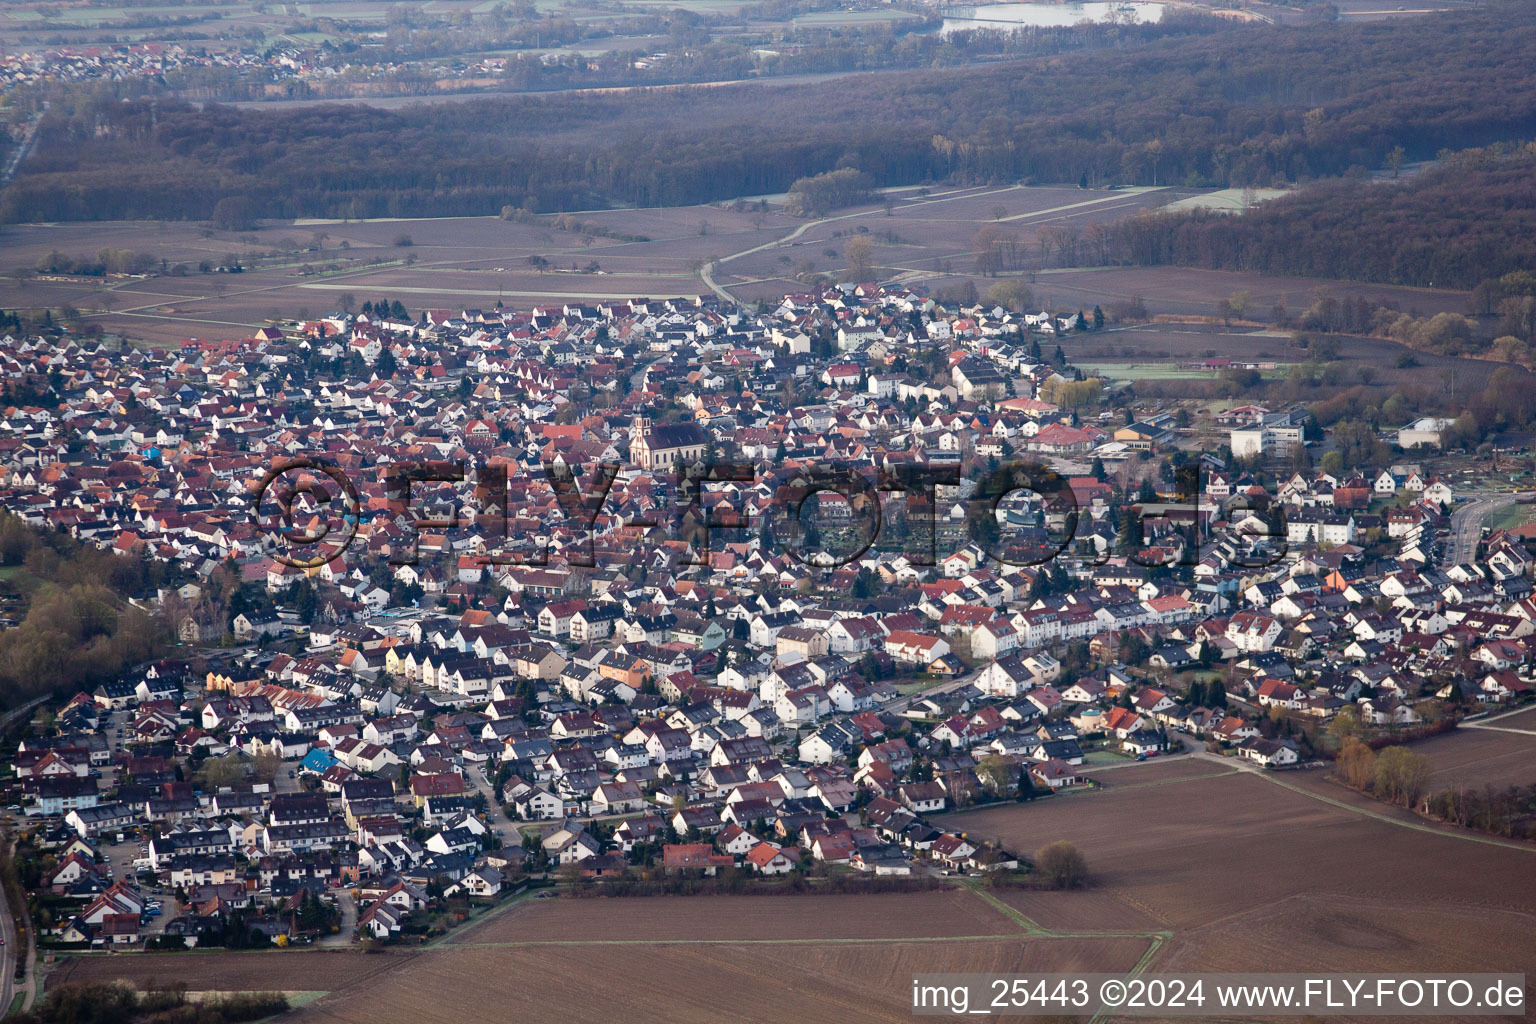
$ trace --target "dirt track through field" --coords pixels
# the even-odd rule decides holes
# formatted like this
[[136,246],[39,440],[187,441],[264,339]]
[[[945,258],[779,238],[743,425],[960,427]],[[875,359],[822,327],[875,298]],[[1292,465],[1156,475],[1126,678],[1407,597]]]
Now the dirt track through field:
[[[1073,842],[1087,857],[1093,885],[1081,893],[988,888],[975,879],[942,891],[894,895],[521,900],[425,949],[369,956],[359,952],[205,953],[76,958],[56,971],[51,983],[124,977],[139,982],[184,980],[191,989],[281,989],[329,992],[288,1018],[320,1024],[454,1024],[498,1007],[517,1019],[538,1019],[533,1007],[559,1007],[563,1021],[609,1024],[619,1006],[636,1024],[707,1024],[777,1020],[897,1021],[911,1019],[907,1001],[912,975],[929,972],[1166,971],[1308,971],[1523,970],[1536,940],[1536,847],[1429,824],[1337,787],[1314,773],[1271,775],[1235,769],[1229,761],[1192,757],[1125,767],[1103,789],[1025,804],[998,805],[940,818],[939,824],[999,840],[1024,854],[1058,838]],[[1446,747],[1471,764],[1488,738],[1524,742],[1523,735],[1467,730]]]

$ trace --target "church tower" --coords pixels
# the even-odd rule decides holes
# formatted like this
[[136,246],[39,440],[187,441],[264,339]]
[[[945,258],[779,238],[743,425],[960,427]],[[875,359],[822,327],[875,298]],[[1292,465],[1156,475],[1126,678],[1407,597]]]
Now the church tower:
[[630,447],[630,461],[644,468],[648,468],[648,462],[647,458],[649,447],[646,439],[651,427],[651,418],[641,415],[634,416],[631,430]]

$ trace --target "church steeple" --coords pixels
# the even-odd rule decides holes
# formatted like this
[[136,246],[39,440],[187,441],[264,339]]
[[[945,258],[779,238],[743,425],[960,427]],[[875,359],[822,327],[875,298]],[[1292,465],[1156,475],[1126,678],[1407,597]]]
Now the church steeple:
[[630,461],[648,469],[648,461],[646,457],[648,449],[647,436],[650,432],[652,422],[649,417],[642,415],[635,415],[632,426],[630,440]]

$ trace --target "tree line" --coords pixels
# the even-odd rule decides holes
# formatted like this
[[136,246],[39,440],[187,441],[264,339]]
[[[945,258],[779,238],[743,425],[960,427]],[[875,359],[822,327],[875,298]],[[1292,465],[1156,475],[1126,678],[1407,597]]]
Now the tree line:
[[[261,218],[494,215],[507,206],[543,213],[608,205],[684,205],[786,191],[795,181],[842,168],[859,170],[879,185],[1016,181],[1128,184],[1269,185],[1381,166],[1400,148],[1409,160],[1516,138],[1536,119],[1536,80],[1526,70],[1536,44],[1536,8],[1509,0],[1496,0],[1488,8],[1377,22],[1235,28],[1112,50],[901,75],[870,75],[811,84],[521,96],[386,110],[340,105],[269,111],[69,93],[48,109],[33,152],[0,199],[4,221],[209,218],[220,200],[245,195]],[[1433,252],[1419,253],[1424,266],[1438,266]]]
[[1428,788],[1433,769],[1426,758],[1399,745],[1387,746],[1378,753],[1356,737],[1346,738],[1336,758],[1337,775],[1346,785],[1450,823],[1496,835],[1519,839],[1536,838],[1536,784],[1472,787],[1459,785],[1432,792]]
[[1500,787],[1489,784],[1480,789],[1462,786],[1454,786],[1434,793],[1427,800],[1426,811],[1429,815],[1455,824],[1496,835],[1520,839],[1536,838],[1536,783]]
[[1369,792],[1382,800],[1414,809],[1425,794],[1432,769],[1426,758],[1402,745],[1389,745],[1378,753],[1357,737],[1350,736],[1344,740],[1336,759],[1336,774],[1345,784],[1363,792]]
[[0,564],[20,570],[33,588],[21,623],[0,633],[0,705],[11,706],[41,694],[63,689],[89,688],[118,677],[127,668],[153,659],[162,653],[168,637],[163,621],[124,599],[152,592],[167,579],[165,564],[136,555],[118,556],[78,542],[63,533],[40,533],[9,513],[0,513]]
[[18,1017],[21,1024],[182,1024],[238,1024],[261,1019],[285,1012],[290,1008],[287,997],[280,992],[226,993],[209,996],[196,1003],[188,1002],[185,985],[155,987],[142,993],[126,981],[67,984],[50,990],[31,1011]]
[[[153,95],[216,102],[325,99],[352,100],[361,95],[430,95],[445,92],[516,92],[677,84],[849,71],[959,66],[1004,57],[1070,54],[1138,45],[1159,38],[1224,31],[1232,24],[1194,11],[1171,11],[1157,22],[1124,24],[1102,22],[1064,26],[1019,26],[1008,32],[984,27],[945,34],[938,31],[943,19],[934,11],[892,22],[825,24],[795,22],[798,16],[836,8],[833,3],[753,4],[757,10],[708,15],[680,10],[640,14],[631,10],[615,20],[570,19],[550,12],[541,17],[531,8],[514,23],[490,14],[468,18],[483,22],[445,34],[401,24],[402,33],[379,43],[377,22],[338,23],[331,18],[300,22],[288,33],[356,34],[357,39],[313,52],[314,63],[337,73],[325,78],[291,78],[272,67],[185,66],[158,75],[92,80],[90,88],[118,100]],[[441,83],[440,62],[495,51],[505,52],[503,69]],[[21,84],[12,91],[17,108],[29,112],[76,89],[79,83],[51,81]],[[666,36],[660,58],[629,39],[602,53],[594,52],[597,42],[615,37]],[[582,52],[551,50],[582,42]],[[366,64],[359,64],[360,44],[368,46]]]
[[1442,156],[1437,166],[1398,183],[1348,179],[1321,185],[1254,207],[1240,216],[1208,210],[1146,214],[1123,221],[1108,232],[1111,259],[1141,265],[1169,264],[1309,277],[1361,280],[1411,286],[1467,289],[1536,266],[1536,142],[1518,146],[1490,146]]

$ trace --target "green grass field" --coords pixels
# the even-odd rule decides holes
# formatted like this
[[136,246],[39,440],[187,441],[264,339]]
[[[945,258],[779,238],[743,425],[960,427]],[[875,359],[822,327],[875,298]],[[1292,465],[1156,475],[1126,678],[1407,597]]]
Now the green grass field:
[[730,13],[749,4],[752,0],[630,0],[632,5],[647,7],[677,8],[699,14]]
[[1119,764],[1134,760],[1131,756],[1119,751],[1107,749],[1099,749],[1085,752],[1084,757],[1084,766],[1087,767]]
[[905,11],[894,10],[890,11],[868,11],[846,12],[838,11],[818,12],[793,18],[793,25],[803,25],[859,24],[883,21],[892,22],[916,17],[916,15]]
[[1515,503],[1496,510],[1483,520],[1483,525],[1494,530],[1505,530],[1520,527],[1536,520],[1536,504],[1521,504]]
[[[1188,368],[1172,362],[1096,362],[1080,364],[1086,375],[1096,373],[1119,379],[1144,380],[1190,380],[1213,379],[1219,375],[1212,371]],[[1267,379],[1276,379],[1284,376],[1284,367],[1270,371],[1261,371],[1261,376]]]

